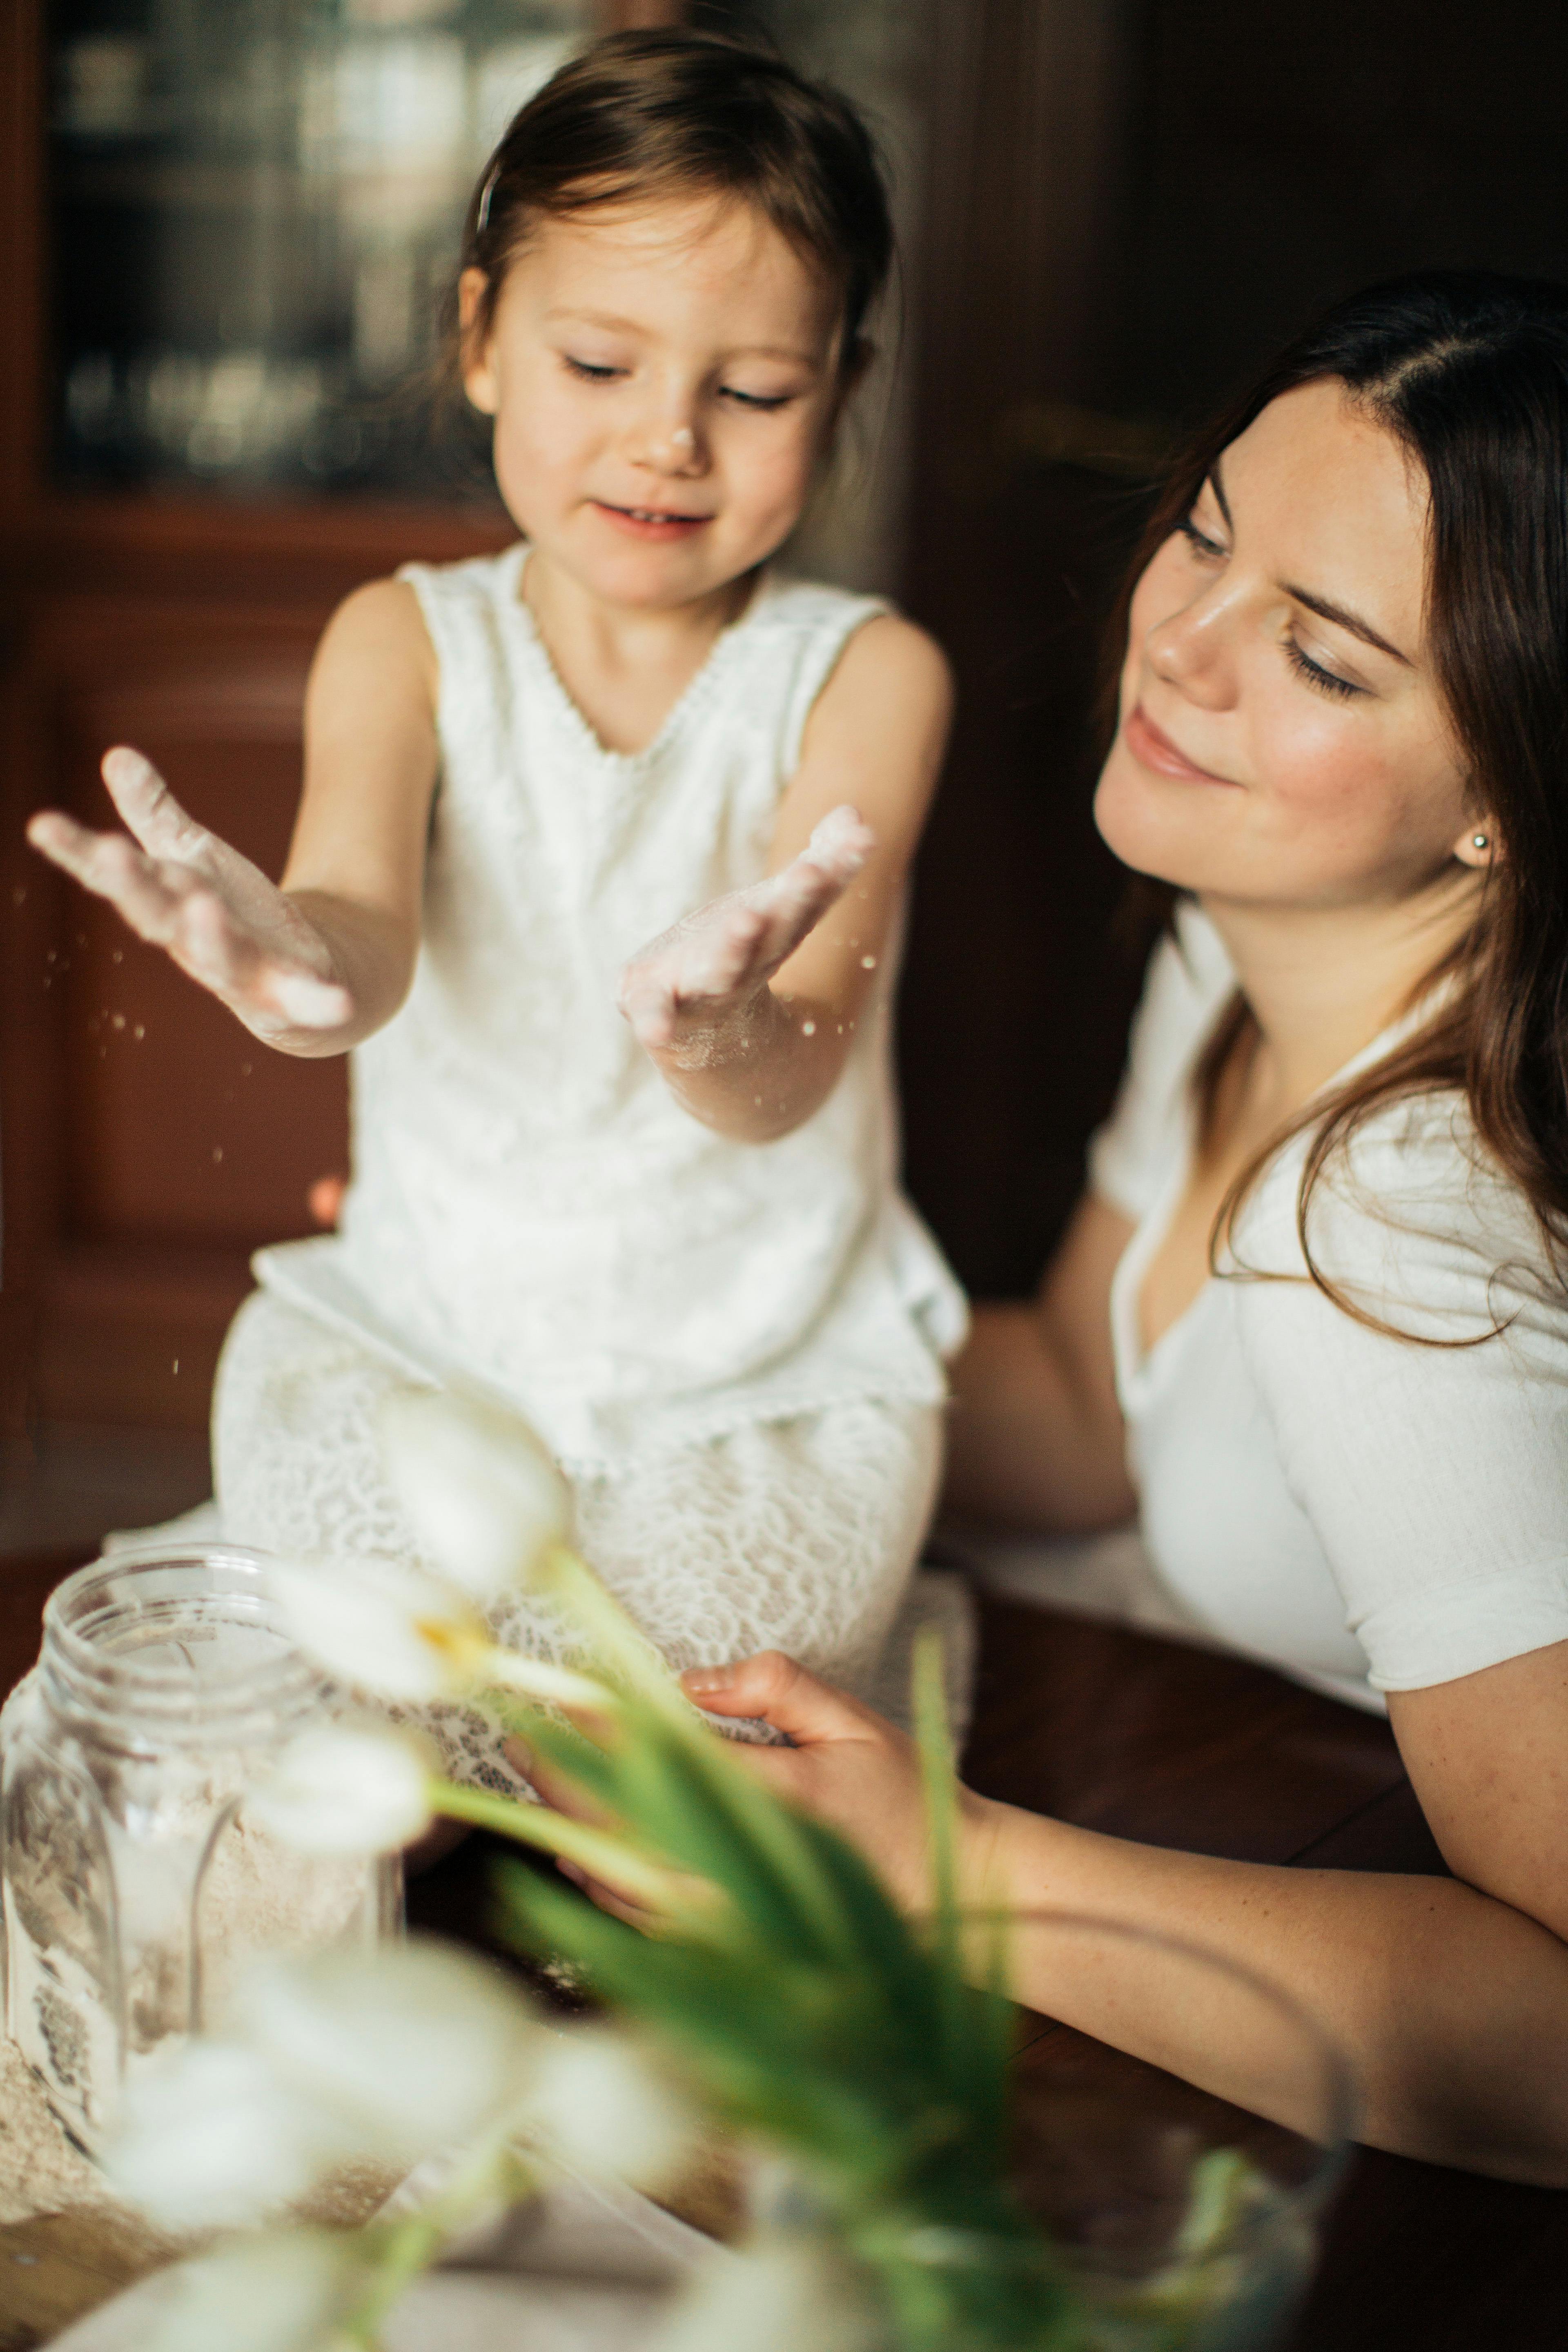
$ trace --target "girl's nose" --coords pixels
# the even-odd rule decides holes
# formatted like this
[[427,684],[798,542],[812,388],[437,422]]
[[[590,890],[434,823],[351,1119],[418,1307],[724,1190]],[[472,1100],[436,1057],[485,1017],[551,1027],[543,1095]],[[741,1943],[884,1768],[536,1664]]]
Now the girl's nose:
[[637,452],[640,462],[658,473],[679,476],[700,472],[702,468],[702,452],[698,433],[691,421],[663,417],[650,421],[639,437],[640,446]]

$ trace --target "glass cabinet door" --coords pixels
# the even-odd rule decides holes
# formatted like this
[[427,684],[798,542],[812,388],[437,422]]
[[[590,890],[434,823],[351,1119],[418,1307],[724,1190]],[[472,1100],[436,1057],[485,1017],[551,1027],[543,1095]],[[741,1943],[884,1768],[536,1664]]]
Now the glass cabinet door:
[[49,17],[51,216],[56,480],[79,488],[201,487],[246,494],[481,494],[486,476],[466,450],[458,404],[438,397],[439,331],[466,198],[509,116],[594,27],[591,0],[56,0]]

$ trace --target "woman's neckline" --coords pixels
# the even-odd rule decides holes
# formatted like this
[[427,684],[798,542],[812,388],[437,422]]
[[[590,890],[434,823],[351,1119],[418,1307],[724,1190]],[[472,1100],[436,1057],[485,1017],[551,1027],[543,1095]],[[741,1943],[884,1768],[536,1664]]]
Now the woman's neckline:
[[[1152,1379],[1157,1365],[1177,1350],[1170,1345],[1191,1328],[1225,1277],[1209,1274],[1182,1309],[1150,1343],[1144,1339],[1143,1291],[1152,1265],[1166,1237],[1191,1178],[1194,1135],[1189,1090],[1193,1068],[1229,995],[1220,996],[1181,1072],[1184,1112],[1182,1150],[1170,1178],[1129,1241],[1116,1272],[1115,1286],[1121,1294],[1116,1351],[1124,1379]],[[1453,983],[1447,978],[1436,981],[1415,1003],[1398,1014],[1322,1082],[1301,1108],[1301,1115],[1382,1058],[1431,1015],[1434,1005]],[[1194,908],[1191,916],[1203,922],[1223,950],[1223,941],[1201,908]],[[1258,1182],[1267,1182],[1283,1145],[1273,1153]]]
[[609,768],[631,771],[655,761],[696,710],[711,698],[737,640],[752,624],[775,590],[775,576],[771,565],[760,567],[742,609],[718,631],[702,662],[668,709],[657,730],[644,745],[626,751],[606,745],[563,679],[546,644],[536,616],[522,593],[524,574],[531,549],[525,540],[510,551],[502,579],[502,602],[516,614],[524,640],[531,646],[558,709],[585,749]]

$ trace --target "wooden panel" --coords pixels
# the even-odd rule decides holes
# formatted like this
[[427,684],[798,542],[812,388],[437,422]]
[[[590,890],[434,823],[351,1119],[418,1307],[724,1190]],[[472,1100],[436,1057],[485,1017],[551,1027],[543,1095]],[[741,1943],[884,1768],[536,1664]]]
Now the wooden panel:
[[[307,1230],[306,1186],[326,1170],[347,1168],[345,1063],[299,1061],[268,1051],[156,950],[129,936],[114,912],[99,902],[73,896],[66,911],[64,1040],[71,1110],[66,1166],[66,1220],[71,1238],[173,1240],[240,1246]],[[310,640],[278,647],[271,665],[260,665],[226,634],[202,640],[186,628],[156,679],[102,680],[63,701],[60,772],[68,807],[89,824],[115,822],[97,766],[104,744],[129,740],[148,753],[191,812],[276,877],[281,873],[299,793],[300,699]]]
[[[201,1426],[222,1333],[248,1282],[245,1261],[258,1244],[310,1230],[305,1191],[317,1175],[347,1166],[345,1063],[301,1063],[266,1051],[156,951],[132,938],[110,909],[79,892],[27,851],[14,847],[5,866],[14,916],[3,1026],[8,1265],[13,1421],[30,1409],[48,1417]],[[276,876],[284,859],[299,789],[301,690],[321,610],[90,598],[43,600],[28,618],[6,705],[17,756],[3,785],[6,838],[16,845],[28,808],[56,800],[91,824],[113,822],[97,764],[105,743],[130,739],[150,753],[193,811]],[[25,1400],[16,1396],[17,1350],[27,1358]]]
[[1084,468],[1016,465],[1014,416],[1026,403],[1094,404],[1112,310],[1105,293],[1114,236],[1132,36],[1130,0],[936,0],[933,24],[928,246],[921,276],[921,334],[907,602],[950,652],[959,678],[959,708],[952,755],[919,866],[901,1023],[908,1170],[911,1187],[972,1289],[995,1297],[1028,1287],[1081,1181],[1081,1143],[1114,1083],[1136,972],[1107,949],[1107,934],[1122,880],[1090,824],[1089,712],[1098,659],[1098,616],[1136,515],[1136,502]]

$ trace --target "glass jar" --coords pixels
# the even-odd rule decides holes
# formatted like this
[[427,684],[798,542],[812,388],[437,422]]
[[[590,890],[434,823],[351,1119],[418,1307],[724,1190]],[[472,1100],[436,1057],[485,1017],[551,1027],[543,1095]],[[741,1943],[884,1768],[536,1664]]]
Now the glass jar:
[[68,2134],[90,2154],[100,2144],[126,2076],[171,2042],[214,2021],[247,1959],[262,1952],[374,1940],[400,1925],[401,1872],[397,1859],[305,1857],[276,1843],[241,1816],[242,1799],[291,1735],[329,1704],[330,1687],[289,1645],[266,1588],[265,1557],[239,1547],[189,1545],[112,1555],[68,1577],[47,1603],[41,1660],[0,1717],[0,1873],[4,1886],[5,2021]]

